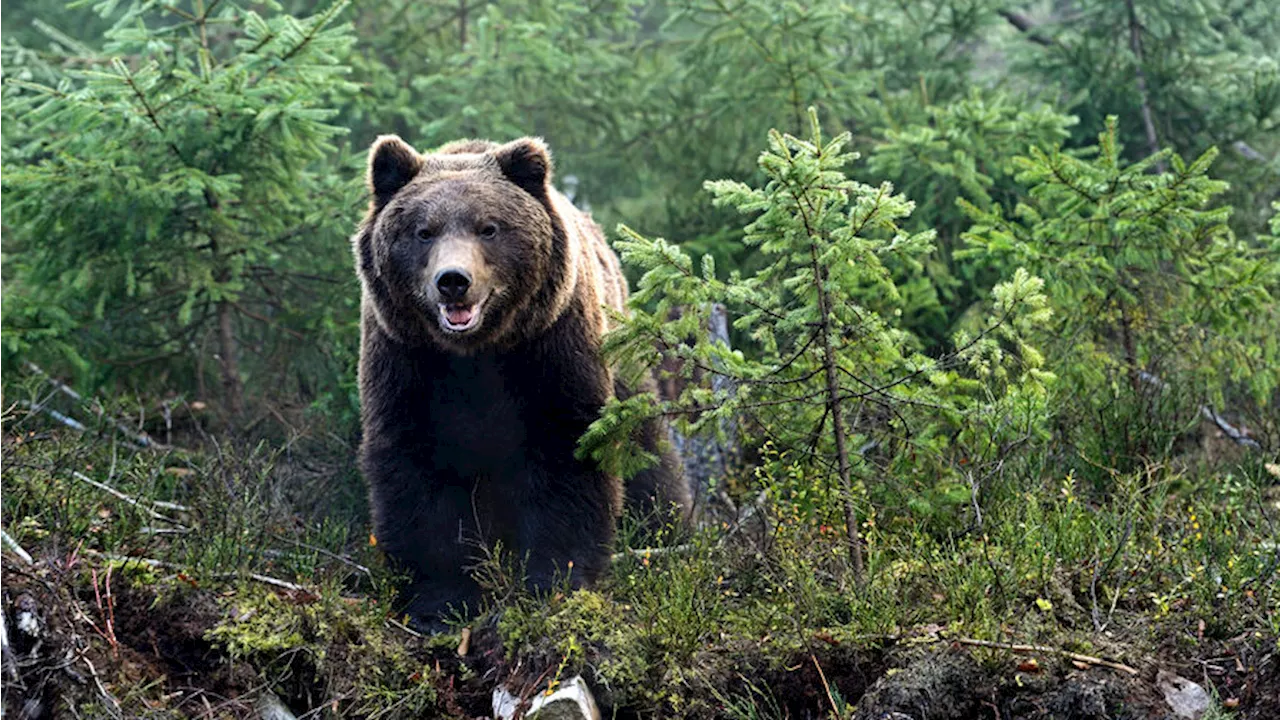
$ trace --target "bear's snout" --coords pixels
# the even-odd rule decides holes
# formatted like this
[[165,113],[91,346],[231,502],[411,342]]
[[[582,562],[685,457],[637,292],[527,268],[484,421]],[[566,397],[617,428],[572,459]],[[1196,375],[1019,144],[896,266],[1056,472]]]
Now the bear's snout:
[[442,300],[446,303],[457,303],[463,300],[472,283],[471,275],[465,269],[457,268],[449,268],[438,272],[435,277],[435,282]]
[[454,236],[442,239],[432,250],[423,279],[429,299],[435,307],[439,327],[450,335],[457,335],[476,330],[480,327],[486,302],[494,292],[492,273],[482,248],[474,239]]

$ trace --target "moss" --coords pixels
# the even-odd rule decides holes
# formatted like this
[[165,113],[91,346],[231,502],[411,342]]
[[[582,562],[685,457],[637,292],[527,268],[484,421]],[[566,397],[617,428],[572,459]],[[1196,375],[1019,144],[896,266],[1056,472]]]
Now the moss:
[[554,663],[549,674],[553,683],[578,673],[583,673],[596,684],[603,687],[612,701],[630,701],[646,683],[647,673],[651,666],[634,619],[628,617],[624,606],[598,592],[580,589],[543,605],[527,600],[508,607],[498,620],[498,632],[510,655],[541,657],[549,664]]
[[[259,585],[245,583],[220,599],[225,616],[205,636],[234,657],[248,659],[259,669],[278,667],[285,662],[303,685],[324,687],[330,696],[346,698],[357,714],[375,713],[391,707],[421,713],[437,709],[438,694],[435,686],[439,673],[415,652],[411,636],[389,626],[377,605],[363,598],[345,598],[332,589],[313,596],[283,594]],[[279,688],[283,697],[289,688]]]

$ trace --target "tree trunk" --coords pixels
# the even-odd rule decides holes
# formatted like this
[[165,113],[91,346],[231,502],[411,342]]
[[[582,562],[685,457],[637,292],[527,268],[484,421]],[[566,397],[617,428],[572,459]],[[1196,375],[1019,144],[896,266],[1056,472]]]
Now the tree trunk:
[[219,329],[219,350],[225,406],[232,422],[239,419],[243,410],[243,398],[238,366],[238,348],[233,330],[233,308],[228,301],[220,301],[217,306],[217,313]]
[[[1160,145],[1154,124],[1145,75],[1143,54],[1141,42],[1140,28],[1136,15],[1134,0],[1126,0],[1128,16],[1130,48],[1135,58],[1135,67],[1136,83],[1141,103],[1141,112],[1150,153],[1154,154],[1160,152]],[[1165,162],[1161,161],[1156,163],[1156,168],[1159,173],[1164,173],[1166,169]]]
[[854,499],[853,484],[845,433],[842,402],[840,397],[835,354],[831,339],[830,301],[824,286],[825,274],[819,263],[816,246],[811,245],[810,249],[821,318],[820,330],[822,338],[828,412],[831,416],[838,462],[838,470],[844,502],[848,552],[854,575],[855,584],[861,587],[865,582],[863,551]]

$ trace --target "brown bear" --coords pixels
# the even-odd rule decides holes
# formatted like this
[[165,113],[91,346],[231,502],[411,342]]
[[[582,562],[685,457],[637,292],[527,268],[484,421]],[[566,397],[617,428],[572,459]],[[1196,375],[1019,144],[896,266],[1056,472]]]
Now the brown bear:
[[[621,480],[574,456],[577,441],[613,393],[625,397],[600,355],[601,337],[610,324],[605,306],[622,311],[628,292],[618,259],[596,224],[551,185],[551,158],[541,139],[525,138],[504,144],[473,140],[453,142],[433,153],[421,154],[396,136],[382,136],[370,149],[368,177],[372,203],[352,242],[363,293],[359,374],[362,414],[361,468],[369,485],[375,532],[380,547],[412,577],[407,612],[417,624],[436,630],[449,607],[475,609],[481,590],[469,572],[484,548],[499,544],[523,562],[529,588],[546,591],[559,581],[578,586],[595,581],[606,569],[624,496]],[[641,443],[662,460],[627,483],[626,507],[649,517],[689,505],[689,490],[660,425],[645,427]]]

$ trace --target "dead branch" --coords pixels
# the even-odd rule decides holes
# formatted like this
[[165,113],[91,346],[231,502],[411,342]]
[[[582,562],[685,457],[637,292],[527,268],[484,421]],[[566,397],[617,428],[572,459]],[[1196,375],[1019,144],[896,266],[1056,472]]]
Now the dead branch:
[[[77,471],[72,471],[72,477],[103,491],[147,513],[151,518],[165,522],[175,526],[185,528],[185,524],[158,512],[154,509],[110,486],[92,479]],[[186,511],[185,507],[177,506]]]
[[390,625],[416,638],[421,638],[425,635],[414,630],[405,624],[392,618],[387,618],[386,622]]
[[[100,416],[104,418],[133,443],[146,448],[160,445],[145,433],[139,433],[121,421],[113,417],[107,416],[100,403],[95,402],[93,410]],[[42,378],[53,387],[82,406],[86,404],[84,397],[72,388],[61,381],[53,377],[32,362],[28,361],[24,364],[28,370]],[[78,425],[78,429],[82,431],[86,430],[85,426],[73,420],[51,410],[40,408],[71,427]],[[65,421],[70,419],[74,426]]]
[[[1262,449],[1260,443],[1249,437],[1245,433],[1228,422],[1207,405],[1202,404],[1198,407],[1200,414],[1215,425],[1229,438],[1236,443],[1242,445],[1256,449]],[[1137,376],[1141,381],[1163,390],[1170,389],[1170,385],[1155,375],[1146,371],[1138,371]]]
[[111,706],[115,708],[117,718],[120,708],[120,703],[114,696],[109,693],[103,684],[91,660],[82,653],[79,658],[85,663],[96,686],[103,697],[110,702]]
[[33,412],[41,412],[46,414],[56,421],[74,430],[81,432],[87,432],[88,428],[78,421],[57,411],[38,404],[23,400],[18,403]]
[[1261,153],[1243,141],[1236,141],[1231,146],[1244,157],[1255,162],[1267,162],[1267,158]]
[[273,537],[278,540],[289,542],[300,548],[316,552],[329,558],[343,563],[359,571],[367,576],[372,577],[372,571],[367,567],[346,556],[331,552],[323,548],[306,543],[293,538],[278,535],[273,533]]
[[[1144,60],[1141,39],[1141,27],[1138,20],[1133,0],[1126,0],[1128,18],[1130,49],[1135,59],[1135,78],[1141,104],[1141,112],[1150,154],[1154,155],[1159,152],[1160,146],[1154,123],[1150,102],[1144,67]],[[1158,160],[1154,166],[1159,173],[1164,173],[1167,168],[1163,160]]]
[[1091,665],[1109,668],[1135,676],[1139,674],[1138,670],[1122,663],[1051,647],[1035,645],[1006,643],[966,638],[944,638],[949,641],[964,645],[1006,650],[1021,653],[1045,653],[1058,655],[1073,660]]
[[1037,44],[1048,47],[1054,46],[1058,44],[1055,40],[1040,33],[1036,29],[1036,23],[1023,13],[1006,9],[998,9],[997,13],[1025,36],[1029,40]]
[[6,616],[5,612],[0,612],[0,662],[3,666],[4,673],[10,682],[17,683],[20,678],[17,668],[17,663],[12,657],[7,631]]
[[3,545],[16,555],[28,565],[33,564],[33,557],[23,548],[4,530],[0,528],[0,538],[3,542]]
[[[256,573],[248,573],[247,577],[258,582],[294,592],[306,592],[306,588],[300,585],[272,577],[263,575]],[[233,573],[226,576],[233,577],[237,575]]]

